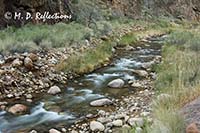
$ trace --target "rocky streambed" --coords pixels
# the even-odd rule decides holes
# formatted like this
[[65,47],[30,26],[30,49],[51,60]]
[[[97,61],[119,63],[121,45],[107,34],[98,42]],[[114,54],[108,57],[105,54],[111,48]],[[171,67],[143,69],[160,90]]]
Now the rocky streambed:
[[[67,132],[79,133],[102,132],[121,132],[132,127],[138,132],[142,131],[145,122],[152,122],[151,115],[151,108],[150,104],[153,96],[154,96],[154,90],[152,86],[152,82],[156,78],[156,74],[153,70],[152,67],[161,61],[161,56],[160,56],[163,37],[152,37],[154,38],[149,38],[134,47],[128,46],[124,48],[116,48],[116,55],[110,65],[97,70],[91,73],[82,76],[78,78],[69,80],[67,85],[53,85],[51,81],[44,85],[48,84],[50,88],[48,92],[49,94],[40,93],[42,89],[37,89],[39,94],[35,96],[34,100],[32,100],[32,95],[26,95],[26,100],[20,101],[13,100],[12,106],[6,106],[7,102],[1,102],[2,111],[0,111],[0,131],[3,133],[29,132],[33,133],[37,132],[42,133],[48,132],[52,133]],[[29,55],[25,55],[24,59],[24,65],[27,61],[26,70],[31,68],[29,59],[34,58]],[[55,79],[65,81],[65,76],[59,73]],[[21,65],[18,59],[13,64],[17,67]],[[49,60],[54,64],[55,59]],[[7,97],[10,93],[8,91]],[[27,84],[31,84],[28,81]]]

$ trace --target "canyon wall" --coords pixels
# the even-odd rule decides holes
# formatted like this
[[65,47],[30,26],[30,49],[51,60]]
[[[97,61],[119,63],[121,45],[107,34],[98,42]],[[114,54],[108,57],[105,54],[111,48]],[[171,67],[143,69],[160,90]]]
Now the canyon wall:
[[[105,7],[109,10],[112,10],[113,15],[126,16],[132,18],[137,19],[141,18],[144,12],[145,11],[150,14],[158,16],[164,15],[167,16],[172,16],[176,18],[194,20],[200,21],[200,4],[199,0],[100,0],[96,1],[90,0],[92,1],[70,0],[17,0],[0,0],[0,26],[13,25],[22,25],[26,23],[24,20],[20,20],[16,21],[12,20],[8,20],[4,18],[4,13],[8,11],[13,13],[14,12],[20,12],[24,13],[29,12],[33,13],[36,12],[41,12],[48,11],[52,13],[57,12],[68,14],[71,13],[76,13],[75,16],[82,10],[83,6],[78,8],[78,12],[76,7],[78,3],[84,2],[89,5],[89,3],[96,2],[100,4],[99,7]],[[56,21],[50,21],[47,23],[54,23],[58,21],[60,20]]]

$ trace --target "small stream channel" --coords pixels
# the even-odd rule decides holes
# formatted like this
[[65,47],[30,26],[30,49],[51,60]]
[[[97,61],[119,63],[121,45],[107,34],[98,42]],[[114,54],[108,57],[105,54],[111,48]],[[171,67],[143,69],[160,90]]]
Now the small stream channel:
[[[42,96],[39,100],[35,101],[30,105],[31,109],[29,114],[24,115],[20,116],[14,116],[6,112],[0,112],[0,133],[15,133],[26,132],[35,129],[41,132],[47,132],[50,128],[54,127],[55,128],[66,127],[70,125],[82,117],[90,113],[95,113],[98,108],[89,106],[89,103],[100,98],[119,99],[123,96],[131,95],[136,90],[128,84],[128,81],[140,79],[141,78],[131,72],[135,69],[140,69],[143,64],[150,62],[157,56],[161,54],[161,48],[163,41],[164,36],[162,37],[148,39],[151,41],[149,42],[143,43],[136,45],[136,49],[128,51],[126,50],[118,50],[115,57],[110,65],[97,70],[91,73],[84,75],[81,77],[68,82],[68,85],[63,89],[63,93],[55,96],[47,95]],[[116,78],[120,78],[124,80],[126,84],[123,88],[117,89],[113,89],[106,86],[111,81]],[[103,108],[112,110],[112,106],[109,108]]]

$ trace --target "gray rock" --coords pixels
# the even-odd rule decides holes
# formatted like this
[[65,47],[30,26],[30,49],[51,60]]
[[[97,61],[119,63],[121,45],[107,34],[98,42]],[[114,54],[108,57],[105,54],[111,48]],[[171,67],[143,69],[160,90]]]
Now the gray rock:
[[29,69],[32,69],[33,67],[33,61],[28,57],[27,56],[24,60],[24,66]]
[[50,128],[49,133],[61,133],[61,132],[55,129],[51,129]]
[[97,121],[103,123],[104,124],[105,123],[112,122],[112,119],[108,118],[101,117],[97,119]]
[[124,86],[125,82],[121,79],[116,79],[114,80],[110,82],[109,82],[108,86],[112,88],[120,88]]
[[35,130],[33,130],[28,133],[37,133],[37,131]]
[[104,125],[101,123],[96,121],[92,121],[91,123],[90,121],[90,130],[95,131],[104,131],[105,129]]
[[106,128],[110,128],[113,127],[113,123],[111,122],[110,122],[106,124]]
[[132,127],[139,126],[137,127],[142,127],[144,125],[144,121],[143,118],[130,118],[128,121],[128,122]]
[[63,128],[60,130],[65,133],[67,132],[67,129]]
[[16,59],[12,62],[12,66],[15,67],[17,67],[22,66],[23,62],[17,58],[18,59]]
[[105,114],[107,113],[103,110],[99,110],[98,113],[98,115],[103,116],[107,115]]
[[122,128],[126,129],[130,129],[132,128],[128,125],[126,124],[122,126]]
[[53,95],[57,94],[61,92],[61,89],[57,86],[53,86],[48,90],[48,94],[52,94]]
[[147,77],[148,76],[148,72],[144,70],[133,70],[131,71],[141,77]]
[[69,133],[79,133],[77,131],[73,130]]
[[118,127],[122,127],[123,125],[123,121],[121,120],[116,120],[112,122],[113,124],[113,126]]
[[103,98],[105,99],[101,99],[93,101],[89,104],[92,106],[97,107],[108,105],[114,104],[113,103],[113,102],[107,98]]

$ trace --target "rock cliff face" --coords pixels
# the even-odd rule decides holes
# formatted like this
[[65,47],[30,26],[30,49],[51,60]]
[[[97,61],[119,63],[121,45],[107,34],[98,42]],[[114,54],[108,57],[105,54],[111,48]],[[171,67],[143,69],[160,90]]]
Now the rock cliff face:
[[111,2],[110,2],[114,10],[116,10],[120,11],[126,16],[132,17],[135,18],[141,17],[142,13],[143,10],[148,9],[147,11],[151,14],[161,16],[159,15],[164,15],[173,16],[177,18],[183,18],[187,19],[200,21],[200,4],[199,0],[111,0]]
[[153,8],[157,10],[157,12],[159,12],[163,14],[166,14],[174,16],[174,17],[183,18],[187,19],[200,21],[200,4],[199,0],[153,0]]
[[[107,8],[112,10],[115,14],[113,15],[120,15],[127,16],[133,18],[140,18],[142,15],[142,11],[147,10],[150,14],[159,15],[166,15],[173,16],[179,18],[185,18],[187,19],[200,21],[200,4],[199,0],[101,0],[97,2],[102,3],[101,7],[104,3],[105,4]],[[77,13],[76,11],[72,11],[77,4],[78,3],[83,1],[77,0],[24,0],[0,0],[0,26],[7,24],[10,25],[14,24],[17,25],[23,25],[25,21],[21,20],[17,21],[9,20],[5,20],[4,18],[4,14],[6,11],[15,12],[29,12],[33,13],[38,11],[41,12],[48,11],[53,13],[57,12],[64,13],[69,13],[73,12]],[[48,23],[55,23],[55,21],[51,22]],[[90,1],[91,4],[92,0]]]

